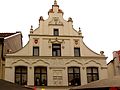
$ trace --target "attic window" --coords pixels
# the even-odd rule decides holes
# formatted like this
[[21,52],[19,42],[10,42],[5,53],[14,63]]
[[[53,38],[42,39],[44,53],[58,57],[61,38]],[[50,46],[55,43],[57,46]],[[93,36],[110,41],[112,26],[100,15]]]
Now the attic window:
[[59,36],[59,30],[58,29],[54,29],[53,32],[54,36]]
[[74,48],[74,56],[76,57],[80,57],[80,48]]
[[33,47],[33,56],[39,56],[39,47]]

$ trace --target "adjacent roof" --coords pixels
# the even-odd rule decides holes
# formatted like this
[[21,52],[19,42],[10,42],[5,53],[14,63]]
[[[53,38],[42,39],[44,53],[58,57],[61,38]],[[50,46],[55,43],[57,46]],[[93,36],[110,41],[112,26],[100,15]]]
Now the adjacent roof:
[[85,85],[74,87],[69,90],[84,90],[94,88],[102,88],[115,87],[120,87],[120,76],[116,76],[114,77],[109,79],[105,79],[92,82]]
[[18,85],[4,80],[0,79],[0,90],[34,90],[31,88],[29,88]]
[[0,33],[0,37],[4,37],[2,38],[10,36],[14,34],[17,34],[15,33]]

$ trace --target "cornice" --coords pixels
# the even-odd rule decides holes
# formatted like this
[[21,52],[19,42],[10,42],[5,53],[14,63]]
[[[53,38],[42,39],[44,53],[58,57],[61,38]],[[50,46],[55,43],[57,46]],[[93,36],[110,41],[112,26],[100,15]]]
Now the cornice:
[[96,59],[96,58],[101,60],[102,59],[107,59],[107,57],[99,56],[82,56],[80,57],[68,56],[55,57],[51,56],[6,56],[6,58],[21,58],[34,59]]
[[62,35],[57,36],[51,35],[46,35],[34,34],[29,34],[29,36],[35,36],[48,37],[68,37],[75,38],[73,37],[77,38],[75,37],[79,38],[83,38],[83,36],[74,36]]

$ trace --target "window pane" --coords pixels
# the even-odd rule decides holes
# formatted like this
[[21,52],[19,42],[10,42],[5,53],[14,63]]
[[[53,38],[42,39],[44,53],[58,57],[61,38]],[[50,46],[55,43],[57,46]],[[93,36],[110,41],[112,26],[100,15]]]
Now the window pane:
[[73,73],[73,68],[68,68],[68,73]]
[[27,75],[26,74],[22,74],[22,85],[26,85],[27,83]]
[[57,55],[56,51],[53,51],[53,56],[57,56]]
[[94,74],[93,75],[93,81],[99,80],[98,79],[98,75]]
[[87,68],[87,73],[92,73],[91,70],[92,72],[91,68]]
[[35,68],[35,73],[40,73],[40,68],[36,67]]
[[60,46],[58,45],[54,45],[53,48],[60,48]]
[[71,81],[73,80],[73,74],[69,74],[68,77],[70,82]]
[[73,77],[78,78],[80,77],[79,74],[74,74],[76,75]]
[[16,78],[15,83],[20,84],[20,74],[16,74],[16,76],[15,80]]
[[47,73],[47,72],[46,68],[41,68],[41,73]]
[[17,67],[15,69],[16,73],[20,73],[21,72],[21,68]]
[[60,56],[60,52],[61,54],[60,50],[57,50],[57,56]]
[[35,85],[39,86],[40,84],[40,75],[39,74],[35,74]]
[[74,68],[74,73],[79,73],[80,72],[79,68]]
[[40,74],[35,74],[35,79],[40,79]]
[[97,72],[98,69],[97,68],[93,68],[93,73],[97,73],[98,71]]
[[42,74],[41,76],[41,80],[42,86],[46,85],[47,83],[47,78],[46,74]]
[[27,68],[21,68],[21,72],[23,73],[27,73]]
[[92,77],[89,73],[87,76],[87,79],[88,83],[92,81]]

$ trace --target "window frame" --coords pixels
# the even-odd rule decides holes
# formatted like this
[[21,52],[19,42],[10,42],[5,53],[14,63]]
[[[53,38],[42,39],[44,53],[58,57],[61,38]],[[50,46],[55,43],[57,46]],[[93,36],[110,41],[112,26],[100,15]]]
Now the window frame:
[[[39,56],[39,47],[37,46],[33,46],[33,56]],[[38,53],[36,55],[35,53],[35,49],[36,49]]]
[[[88,67],[86,68],[87,76],[87,82],[90,83],[90,82],[98,80],[99,80],[99,72],[98,67]],[[91,77],[91,81],[88,81],[89,76],[88,78],[89,75]],[[96,69],[98,71],[96,73],[92,70]],[[91,73],[89,72],[88,74],[88,69],[90,69]],[[97,77],[97,79],[95,80],[94,79],[94,77]]]
[[[68,86],[78,86],[81,85],[81,81],[80,72],[80,67],[68,67]],[[73,76],[73,82],[72,80],[70,81],[71,77],[70,79],[70,75]],[[72,71],[70,74],[69,69],[72,69],[73,70],[73,74]],[[78,69],[79,72],[77,73],[76,74],[75,69]],[[78,83],[77,85],[76,83],[77,81],[75,80],[79,80]],[[69,83],[70,83],[72,84],[70,85]],[[76,77],[77,75],[77,79]]]
[[[80,48],[78,47],[74,47],[74,56],[76,57],[80,57],[81,56],[80,53]],[[77,51],[78,53],[77,55],[76,50],[79,50]]]
[[[61,56],[61,44],[52,44],[52,55],[53,57],[57,57]],[[55,46],[58,46],[60,48],[55,48]],[[55,53],[55,54],[54,55],[54,53]]]
[[[15,69],[15,83],[19,84],[20,85],[27,85],[27,78],[28,80],[27,75],[28,73],[27,66],[16,66]],[[26,81],[24,83],[23,80],[23,75],[26,75]],[[18,83],[17,80],[17,75],[20,76],[20,81]],[[20,69],[20,72],[17,71],[17,69]],[[25,68],[25,72],[23,72],[24,70]]]
[[[34,67],[34,85],[39,86],[47,86],[47,67],[36,66],[38,67]],[[45,85],[44,83],[41,83],[43,78],[42,77],[44,74],[46,77]],[[36,78],[37,74],[39,76],[39,80],[37,84],[37,76]],[[39,69],[40,71],[41,72],[36,72],[36,69]],[[43,74],[42,70],[45,69],[46,70],[46,74],[45,71]],[[39,84],[38,85],[38,83],[39,83]]]

